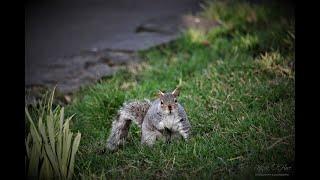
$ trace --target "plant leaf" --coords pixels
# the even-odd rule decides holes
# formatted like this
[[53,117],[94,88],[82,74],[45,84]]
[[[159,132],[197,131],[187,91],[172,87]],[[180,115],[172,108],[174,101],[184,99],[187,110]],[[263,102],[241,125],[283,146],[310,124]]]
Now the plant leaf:
[[55,140],[54,125],[53,121],[54,121],[52,117],[49,116],[47,119],[47,126],[48,134],[50,142],[51,147],[54,154],[56,154],[55,147]]
[[71,155],[71,157],[69,165],[68,175],[68,179],[71,179],[73,174],[74,167],[75,155],[78,149],[80,142],[81,136],[82,135],[78,132],[73,142],[72,150]]

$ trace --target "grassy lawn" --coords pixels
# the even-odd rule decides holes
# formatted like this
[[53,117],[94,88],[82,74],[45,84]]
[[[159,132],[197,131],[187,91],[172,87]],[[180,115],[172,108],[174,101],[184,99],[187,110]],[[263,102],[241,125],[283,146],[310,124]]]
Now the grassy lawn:
[[[175,178],[179,179],[193,178],[231,177],[240,175],[253,177],[258,172],[260,167],[279,165],[291,166],[295,157],[295,74],[294,69],[295,23],[294,16],[291,11],[276,5],[252,5],[240,2],[230,4],[220,1],[206,4],[201,16],[217,20],[223,25],[206,33],[191,29],[184,33],[180,39],[167,45],[151,49],[140,53],[145,60],[140,64],[120,71],[113,77],[103,79],[96,85],[84,88],[76,94],[74,102],[66,108],[66,113],[70,115],[75,113],[71,126],[74,132],[80,131],[82,135],[79,151],[76,157],[75,173],[84,175],[99,176],[103,173],[109,178]],[[152,148],[145,147],[140,145],[140,129],[136,126],[131,126],[127,144],[116,152],[102,154],[98,152],[104,148],[111,126],[112,119],[123,102],[133,99],[154,99],[158,89],[166,91],[174,89],[178,85],[182,88],[179,100],[185,107],[192,126],[192,134],[189,142],[176,142],[169,145],[159,142]]]

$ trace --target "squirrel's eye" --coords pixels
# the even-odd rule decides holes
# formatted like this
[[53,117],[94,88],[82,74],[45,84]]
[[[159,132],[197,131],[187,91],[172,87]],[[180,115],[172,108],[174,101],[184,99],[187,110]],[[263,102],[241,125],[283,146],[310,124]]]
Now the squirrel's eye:
[[161,101],[161,105],[163,105],[163,101]]
[[174,102],[177,103],[177,99],[175,99]]

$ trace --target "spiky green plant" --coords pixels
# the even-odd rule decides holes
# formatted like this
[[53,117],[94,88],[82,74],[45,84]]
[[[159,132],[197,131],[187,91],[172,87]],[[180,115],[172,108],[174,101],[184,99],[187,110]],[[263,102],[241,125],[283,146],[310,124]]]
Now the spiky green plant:
[[65,119],[64,114],[64,108],[60,106],[53,107],[54,89],[51,94],[47,93],[39,104],[39,107],[35,109],[34,114],[31,116],[27,107],[24,109],[29,123],[28,125],[29,129],[25,140],[26,150],[26,173],[29,178],[42,179],[72,179],[73,175],[75,156],[79,146],[81,134],[78,132],[73,140],[73,134],[69,128],[69,123],[73,116],[71,116]]

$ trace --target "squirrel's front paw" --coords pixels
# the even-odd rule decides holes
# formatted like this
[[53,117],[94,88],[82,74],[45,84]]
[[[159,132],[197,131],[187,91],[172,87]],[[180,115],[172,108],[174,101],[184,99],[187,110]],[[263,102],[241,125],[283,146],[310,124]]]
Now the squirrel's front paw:
[[117,150],[118,146],[116,144],[109,142],[108,142],[106,146],[106,150],[111,151],[111,152]]
[[160,122],[159,123],[157,129],[161,131],[164,130],[165,130],[165,125],[162,121]]
[[188,141],[190,135],[190,131],[189,128],[187,129],[181,129],[179,132],[185,141]]

